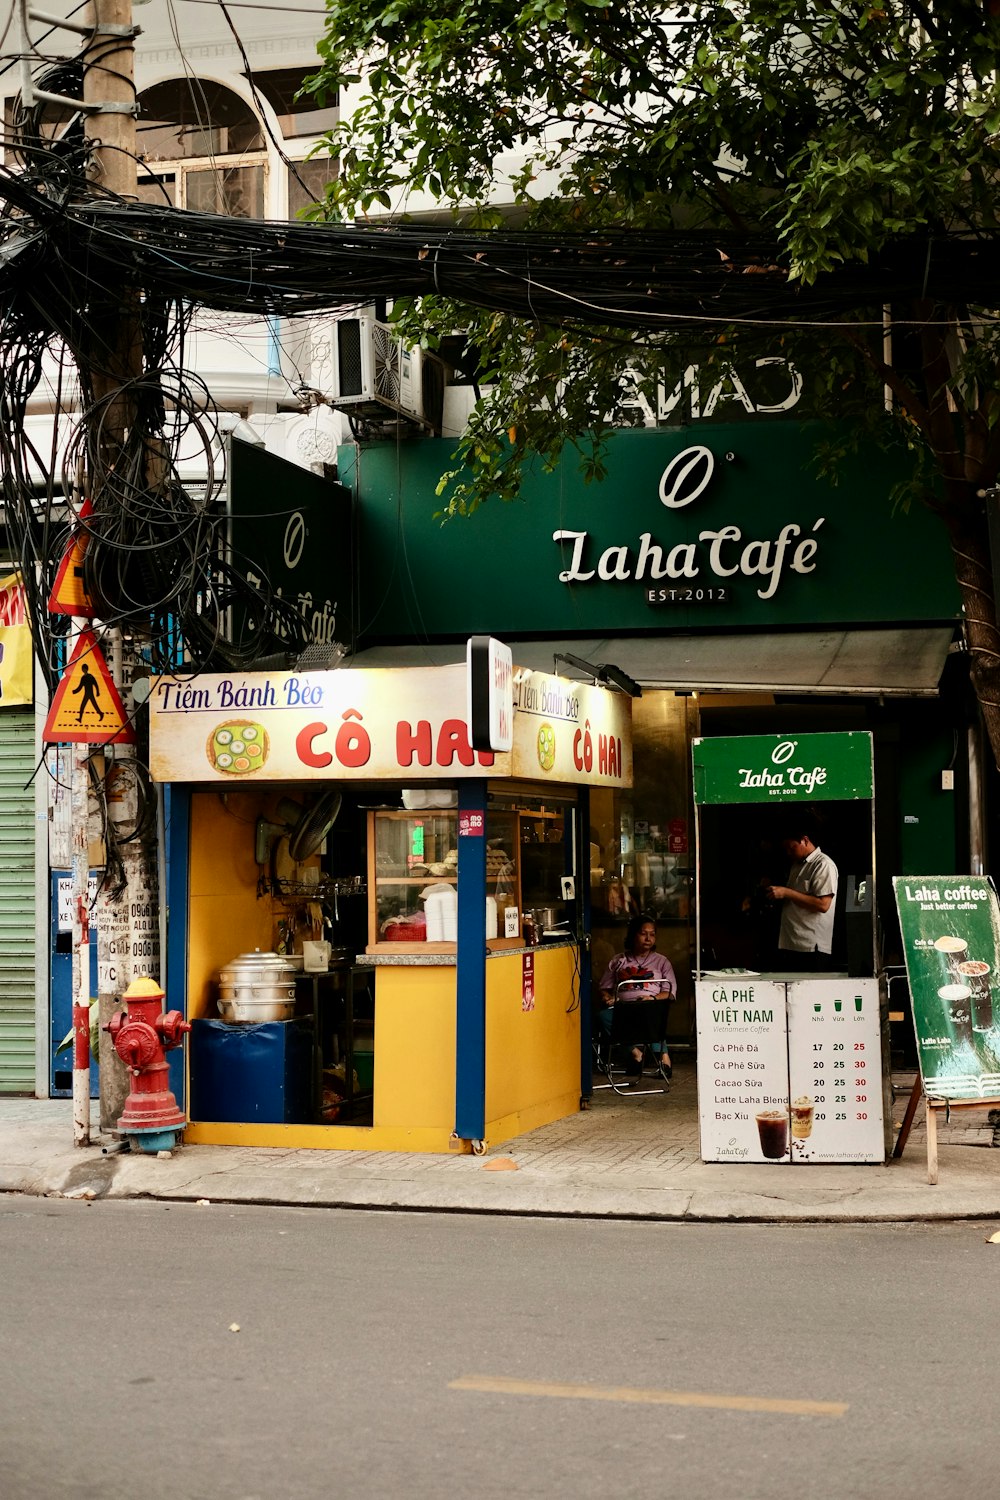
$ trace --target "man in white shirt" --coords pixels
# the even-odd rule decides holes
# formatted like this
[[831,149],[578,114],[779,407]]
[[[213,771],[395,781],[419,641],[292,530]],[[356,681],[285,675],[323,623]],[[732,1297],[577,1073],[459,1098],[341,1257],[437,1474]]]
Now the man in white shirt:
[[782,903],[781,919],[778,943],[778,965],[781,970],[812,972],[830,969],[838,875],[836,864],[815,844],[805,825],[797,825],[798,831],[792,832],[782,841],[785,851],[793,862],[785,886],[775,885],[769,888],[771,898]]

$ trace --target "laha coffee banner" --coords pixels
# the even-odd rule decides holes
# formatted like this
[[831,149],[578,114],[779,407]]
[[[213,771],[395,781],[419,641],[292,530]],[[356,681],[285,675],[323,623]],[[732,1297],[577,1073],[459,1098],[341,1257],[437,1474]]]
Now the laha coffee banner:
[[994,889],[986,877],[950,876],[898,876],[893,879],[912,1003],[919,1061],[925,1092],[931,1097],[949,1099],[1000,1098],[1000,909]]

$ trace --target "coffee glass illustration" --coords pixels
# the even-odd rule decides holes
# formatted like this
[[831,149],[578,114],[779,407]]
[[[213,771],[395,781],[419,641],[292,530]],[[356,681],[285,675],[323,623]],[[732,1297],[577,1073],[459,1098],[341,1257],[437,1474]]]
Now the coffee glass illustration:
[[950,973],[958,983],[958,966],[968,959],[968,945],[966,940],[952,935],[943,935],[935,940],[934,947],[943,958]]
[[789,1121],[787,1111],[774,1109],[758,1112],[755,1117],[759,1134],[761,1150],[765,1158],[778,1161],[788,1153],[788,1129]]
[[991,989],[991,967],[981,960],[966,960],[958,965],[959,982],[966,984],[970,987],[972,998],[972,1024],[973,1030],[982,1032],[990,1029],[993,1023],[993,1013]]
[[957,1043],[972,1041],[972,993],[968,984],[948,984],[938,989],[938,996],[942,1003],[954,1038]]
[[805,1140],[811,1136],[813,1123],[814,1105],[813,1100],[807,1096],[801,1096],[792,1100],[791,1105],[791,1132],[793,1139]]

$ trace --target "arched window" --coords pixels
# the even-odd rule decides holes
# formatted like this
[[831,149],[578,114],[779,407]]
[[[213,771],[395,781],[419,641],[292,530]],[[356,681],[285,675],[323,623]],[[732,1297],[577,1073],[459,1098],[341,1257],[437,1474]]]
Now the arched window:
[[265,134],[259,118],[236,93],[215,81],[184,78],[156,84],[139,95],[140,115],[137,124],[137,150],[140,157],[138,192],[142,202],[168,202],[180,208],[252,218],[264,218],[267,158]]

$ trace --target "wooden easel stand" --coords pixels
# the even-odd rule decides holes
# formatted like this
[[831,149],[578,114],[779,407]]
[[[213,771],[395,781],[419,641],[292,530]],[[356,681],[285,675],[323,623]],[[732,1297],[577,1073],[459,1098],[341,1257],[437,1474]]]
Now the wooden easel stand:
[[[991,1098],[954,1100],[926,1097],[927,1171],[927,1180],[930,1185],[937,1185],[939,1172],[938,1163],[937,1114],[942,1111],[950,1112],[954,1110],[973,1108],[979,1109],[1000,1105],[1000,1099]],[[902,1155],[922,1093],[922,1081],[919,1076],[914,1083],[900,1130],[892,1154],[893,1159],[899,1159]]]

